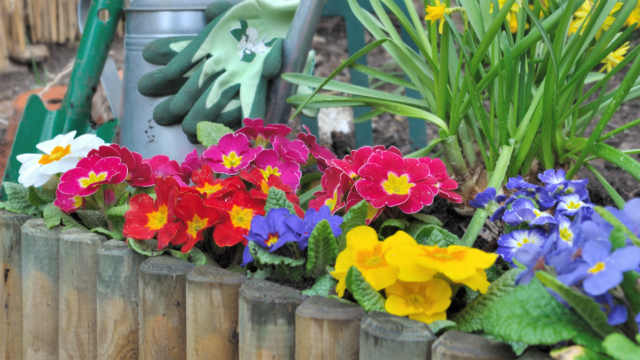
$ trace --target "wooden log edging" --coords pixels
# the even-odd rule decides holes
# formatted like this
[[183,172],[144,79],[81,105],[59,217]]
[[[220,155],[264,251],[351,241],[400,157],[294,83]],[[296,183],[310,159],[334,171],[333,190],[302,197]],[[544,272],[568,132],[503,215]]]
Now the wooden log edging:
[[360,352],[359,359],[364,360],[375,360],[392,359],[396,360],[431,359],[431,345],[435,338],[426,324],[406,318],[398,317],[390,314],[374,312],[366,315],[361,321]]
[[58,329],[59,259],[58,255],[59,229],[49,230],[42,219],[30,219],[22,226],[21,243],[22,303],[23,310],[22,319],[23,340],[22,347],[23,360],[47,360],[58,359]]
[[22,286],[20,248],[21,250],[21,227],[30,217],[26,215],[10,213],[5,211],[0,211],[0,273],[2,277],[0,287],[0,360],[22,360]]
[[98,340],[97,360],[104,360],[118,359],[123,360],[138,360],[138,313],[139,309],[138,288],[138,272],[140,265],[146,258],[130,250],[125,242],[117,240],[108,240],[98,251],[97,304],[97,336]]

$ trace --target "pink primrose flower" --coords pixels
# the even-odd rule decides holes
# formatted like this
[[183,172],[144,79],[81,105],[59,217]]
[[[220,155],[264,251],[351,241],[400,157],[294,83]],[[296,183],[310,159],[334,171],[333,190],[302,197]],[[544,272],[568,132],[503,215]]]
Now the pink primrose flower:
[[357,171],[360,178],[356,183],[355,187],[359,194],[375,208],[379,209],[385,206],[397,207],[405,213],[414,213],[420,211],[423,207],[431,204],[438,190],[434,185],[435,181],[430,175],[429,168],[417,159],[405,159],[393,151],[379,151],[372,154],[366,164]]
[[312,134],[307,126],[303,126],[305,132],[301,132],[297,135],[297,139],[303,141],[309,149],[312,155],[316,160],[320,171],[323,171],[329,167],[329,164],[332,160],[337,159],[336,155],[330,150],[327,148],[318,144],[316,137]]
[[291,132],[291,128],[282,124],[270,124],[264,125],[263,119],[256,119],[244,118],[244,127],[236,131],[236,133],[240,133],[246,135],[251,140],[256,144],[254,145],[264,147],[272,141],[275,136],[279,136],[286,137]]
[[280,178],[283,183],[292,189],[297,190],[300,181],[301,173],[299,165],[294,162],[284,160],[279,157],[275,150],[270,149],[268,150],[263,150],[256,158],[255,165],[260,171],[267,182],[270,176],[274,175]]
[[317,210],[323,206],[328,206],[332,213],[334,213],[345,206],[344,199],[346,193],[353,185],[353,181],[339,169],[334,167],[329,167],[324,172],[321,180],[322,190],[314,193],[314,197],[309,203],[309,207]]
[[186,184],[189,180],[189,178],[185,176],[179,164],[175,160],[171,160],[168,156],[162,155],[157,155],[149,159],[145,159],[144,162],[150,165],[152,170],[154,181],[158,178],[171,177],[175,179],[181,187],[189,186]]
[[70,213],[80,208],[84,205],[84,197],[77,195],[68,195],[61,192],[58,189],[56,192],[56,198],[54,202],[54,205],[61,209],[64,213]]
[[112,144],[108,145],[104,145],[96,149],[89,152],[88,156],[97,156],[102,158],[107,157],[118,157],[128,168],[127,182],[132,186],[137,187],[149,187],[154,185],[154,179],[152,175],[152,169],[150,165],[144,162],[142,155],[136,152],[131,151],[125,147],[122,147],[116,144]]
[[442,160],[438,158],[433,159],[427,157],[419,159],[420,162],[427,165],[431,175],[435,180],[434,186],[438,189],[438,195],[455,203],[462,203],[462,196],[452,191],[458,188],[457,182],[448,176],[446,166]]
[[352,179],[356,180],[358,177],[358,171],[363,165],[367,163],[372,154],[383,151],[388,151],[396,154],[402,156],[400,150],[393,146],[386,150],[384,146],[380,145],[372,147],[368,145],[352,151],[350,155],[346,155],[344,159],[336,159],[331,161],[331,166],[335,166],[341,170]]
[[302,165],[308,162],[309,155],[309,150],[303,141],[299,140],[290,140],[285,137],[281,136],[275,136],[272,142],[273,148],[277,153],[280,157],[286,161],[294,162]]
[[109,157],[101,158],[97,156],[93,156],[84,158],[78,162],[77,167],[66,172],[62,175],[58,187],[58,192],[71,196],[79,196],[86,197],[92,195],[97,192],[100,186],[104,184],[118,184],[124,182],[127,176],[128,170],[126,165],[117,157]]
[[191,153],[187,154],[187,155],[181,165],[180,164],[182,174],[187,178],[191,178],[192,173],[197,170],[201,168],[203,164],[201,159],[196,149],[194,149]]
[[259,147],[251,148],[248,137],[241,133],[232,134],[225,135],[221,138],[218,144],[210,147],[203,153],[203,159],[215,172],[233,175],[248,167],[263,149]]

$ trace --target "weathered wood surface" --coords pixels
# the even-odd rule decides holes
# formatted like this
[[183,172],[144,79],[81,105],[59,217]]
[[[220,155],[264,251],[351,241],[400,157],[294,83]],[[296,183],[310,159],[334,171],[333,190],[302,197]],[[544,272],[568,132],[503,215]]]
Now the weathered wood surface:
[[96,329],[97,323],[96,304],[97,300],[96,289],[96,282],[98,270],[98,264],[97,251],[106,238],[102,236],[83,229],[71,229],[60,232],[59,253],[60,258],[59,267],[60,284],[59,289],[59,324],[58,341],[59,359],[80,360],[97,358],[97,346]]
[[186,292],[187,296],[187,312],[186,316],[187,332],[187,360],[202,359],[211,359],[213,353],[218,360],[238,359],[238,306],[239,288],[245,279],[244,275],[228,271],[212,265],[195,267],[187,276]]
[[186,274],[193,269],[193,265],[175,258],[164,256],[146,259],[140,267],[139,284],[140,304],[139,317],[140,322],[139,337],[140,360],[177,360],[186,359]]
[[433,344],[432,349],[432,360],[514,360],[515,356],[510,347],[506,344],[489,340],[479,335],[465,333],[453,330],[454,331],[448,331],[437,339]]
[[31,217],[24,215],[0,211],[0,269],[2,277],[0,295],[0,360],[22,360],[22,294],[20,249],[21,245],[21,226]]
[[145,258],[129,249],[125,242],[116,240],[109,240],[98,251],[97,306],[97,316],[98,360],[109,360],[113,359],[126,360],[138,360],[138,269]]
[[334,299],[315,296],[304,301],[296,310],[295,330],[296,334],[295,356],[296,360],[353,360],[358,359],[360,328],[360,321],[364,313],[360,306],[353,304],[346,304]]
[[431,345],[435,338],[426,324],[402,317],[398,317],[387,313],[369,313],[361,320],[360,345],[360,350],[359,359],[364,360],[377,360],[390,359],[399,360],[430,359],[430,353]]
[[295,311],[304,299],[300,292],[294,289],[266,281],[258,280],[246,280],[240,288],[239,307],[239,321],[238,325],[239,341],[239,360],[295,359]]
[[59,231],[47,229],[42,219],[31,219],[22,226],[21,249],[22,295],[23,314],[22,321],[23,337],[22,352],[24,360],[53,360],[58,359],[58,324],[59,262],[58,253]]

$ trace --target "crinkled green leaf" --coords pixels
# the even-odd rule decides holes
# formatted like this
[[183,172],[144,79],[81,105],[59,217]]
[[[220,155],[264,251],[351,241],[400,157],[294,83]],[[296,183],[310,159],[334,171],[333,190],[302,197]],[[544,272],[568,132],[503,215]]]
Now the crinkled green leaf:
[[205,253],[200,249],[196,247],[194,247],[189,253],[189,262],[190,262],[197,266],[206,265],[209,261],[209,260]]
[[76,221],[73,217],[65,213],[52,203],[44,206],[42,211],[43,219],[45,224],[48,228],[52,228],[58,226],[62,224],[67,227],[82,227],[82,225]]
[[28,198],[31,204],[37,207],[43,206],[54,201],[56,197],[55,190],[48,190],[41,187],[36,188],[32,186],[28,190]]
[[419,244],[444,247],[451,245],[462,245],[461,240],[456,235],[437,225],[431,224],[427,224],[420,226],[413,229],[411,234]]
[[393,234],[399,230],[406,230],[409,226],[409,222],[404,219],[395,219],[391,218],[393,219],[388,219],[383,222],[379,227],[378,234],[383,237],[389,236]]
[[514,281],[520,270],[515,269],[509,271],[491,285],[487,293],[478,297],[453,319],[458,323],[458,329],[465,331],[481,331],[507,343],[516,342],[525,343],[530,345],[543,344],[555,344],[562,341],[571,340],[581,337],[593,337],[587,325],[580,317],[553,298],[535,277],[529,284],[515,286]]
[[363,309],[368,312],[375,311],[382,312],[386,311],[384,306],[385,302],[384,297],[369,284],[364,278],[360,272],[356,267],[352,266],[347,273],[346,278],[346,287]]
[[436,335],[442,332],[456,327],[457,324],[453,321],[449,320],[438,320],[428,324],[429,328],[434,335]]
[[86,210],[80,209],[76,211],[76,212],[82,223],[86,228],[90,229],[102,227],[106,227],[107,223],[104,214],[99,211],[95,210]]
[[233,130],[223,125],[218,123],[205,121],[202,121],[197,124],[197,135],[198,141],[206,147],[217,145],[220,139],[225,135],[233,132]]
[[285,192],[281,190],[274,187],[270,187],[269,191],[265,206],[265,213],[267,213],[273,209],[285,208],[289,210],[291,214],[295,214],[295,210],[293,205],[286,197]]
[[173,249],[167,249],[167,251],[171,256],[184,261],[189,261],[189,253],[183,253],[182,251]]
[[573,309],[578,314],[591,326],[593,330],[603,337],[617,330],[609,325],[606,314],[601,310],[600,305],[595,302],[592,298],[572,288],[566,286],[549,273],[542,271],[537,271],[536,276],[541,282],[544,285],[552,290],[565,300]]
[[603,343],[603,347],[606,353],[612,357],[617,360],[635,360],[640,359],[640,346],[625,336],[621,334],[611,334],[606,337]]
[[284,265],[290,267],[295,267],[304,265],[306,259],[295,259],[271,253],[258,245],[254,242],[249,242],[248,246],[254,258],[258,262],[263,265]]
[[311,288],[302,291],[302,294],[308,296],[322,296],[327,297],[335,286],[337,282],[330,274],[325,274],[317,279]]
[[124,238],[122,234],[115,231],[112,231],[107,229],[103,227],[98,227],[90,229],[90,231],[104,235],[112,239],[118,240],[122,240]]
[[[443,223],[436,217],[435,216],[422,213],[413,213],[415,214],[410,214],[410,216],[418,220],[422,223],[427,224],[431,224],[441,226],[443,226]],[[419,223],[417,223],[417,225],[422,225]]]
[[135,239],[131,238],[127,238],[127,243],[131,249],[140,254],[144,256],[151,257],[163,255],[167,250],[157,250],[157,242],[152,240],[143,240],[139,241]]
[[124,204],[120,205],[109,208],[106,212],[107,216],[122,217],[124,217],[129,208],[128,202]]
[[32,215],[39,215],[39,212],[36,206],[29,201],[29,190],[20,184],[9,182],[3,182],[2,185],[7,197],[7,201],[0,202],[0,208],[11,212]]
[[333,265],[338,253],[337,241],[333,234],[330,224],[327,220],[323,220],[316,225],[311,234],[308,241],[306,271],[307,275],[315,278],[326,273],[326,267]]
[[346,235],[349,231],[355,227],[367,224],[366,223],[366,219],[368,210],[368,205],[366,201],[362,199],[362,201],[350,208],[348,212],[344,215],[342,224],[341,225],[342,232],[338,239],[338,247],[340,251],[346,248]]

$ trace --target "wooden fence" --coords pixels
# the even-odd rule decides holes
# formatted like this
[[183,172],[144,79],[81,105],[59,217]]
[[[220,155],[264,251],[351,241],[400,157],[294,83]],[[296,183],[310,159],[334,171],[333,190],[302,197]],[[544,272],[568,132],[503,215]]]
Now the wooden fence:
[[[451,332],[436,340],[425,324],[381,313],[367,315],[356,305],[319,297],[305,297],[297,290],[261,280],[248,280],[242,275],[209,265],[197,267],[172,257],[144,258],[129,250],[125,243],[104,238],[88,231],[48,229],[42,220],[2,212],[0,216],[0,256],[4,278],[0,290],[0,360],[63,359],[142,359],[146,360],[215,359],[395,359],[514,359],[511,351],[503,345],[492,344],[480,336]],[[471,346],[465,347],[467,337],[472,337]]]

